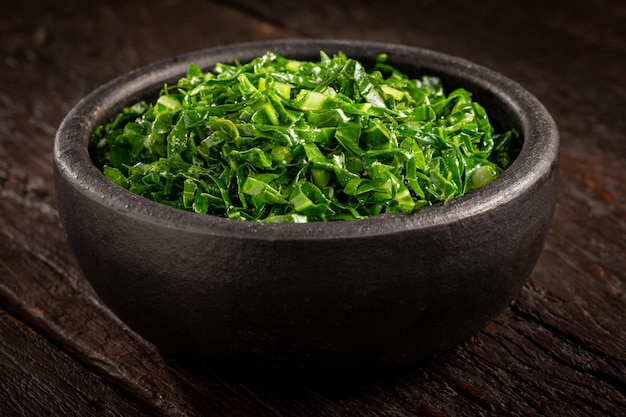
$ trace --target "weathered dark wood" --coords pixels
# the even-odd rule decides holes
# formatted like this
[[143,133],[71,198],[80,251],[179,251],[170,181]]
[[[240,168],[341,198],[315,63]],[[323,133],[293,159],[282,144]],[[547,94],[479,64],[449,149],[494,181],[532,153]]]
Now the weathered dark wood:
[[[285,0],[220,2],[159,0],[148,3],[139,1],[45,2],[14,3],[0,15],[0,416],[60,415],[281,416],[305,415],[349,416],[448,416],[507,415],[530,416],[626,416],[626,209],[624,119],[623,107],[626,102],[626,6],[620,1],[604,0],[600,2],[479,2],[444,1],[390,2],[294,2]],[[495,321],[460,347],[420,367],[391,374],[248,375],[166,358],[122,324],[103,306],[81,275],[67,245],[57,214],[52,186],[51,153],[55,128],[74,103],[101,83],[132,68],[179,53],[224,43],[291,36],[356,38],[400,42],[460,55],[495,69],[520,82],[543,101],[554,116],[562,134],[560,195],[554,221],[539,263],[517,300]]]
[[20,415],[29,416],[63,415],[138,416],[155,415],[144,410],[144,406],[135,399],[129,396],[117,387],[108,383],[72,358],[68,357],[56,347],[0,309],[0,382],[1,392],[0,413],[4,416]]

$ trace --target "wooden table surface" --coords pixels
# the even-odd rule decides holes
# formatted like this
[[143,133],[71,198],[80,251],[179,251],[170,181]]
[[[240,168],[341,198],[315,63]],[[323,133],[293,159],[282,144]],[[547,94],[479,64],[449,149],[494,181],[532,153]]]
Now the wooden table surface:
[[[0,16],[0,416],[492,416],[626,416],[626,196],[624,167],[626,160],[626,3],[616,0],[551,2],[542,0],[473,2],[452,0],[330,2],[286,1],[135,0],[51,1],[12,2]],[[231,372],[167,357],[129,330],[100,302],[80,272],[68,246],[56,209],[51,158],[55,131],[65,114],[79,99],[99,85],[131,69],[181,53],[227,43],[287,37],[331,37],[388,41],[433,49],[463,57],[492,68],[522,84],[543,102],[555,119],[561,131],[561,172],[558,203],[551,230],[538,264],[518,298],[490,325],[459,347],[416,368],[388,374],[251,374]]]

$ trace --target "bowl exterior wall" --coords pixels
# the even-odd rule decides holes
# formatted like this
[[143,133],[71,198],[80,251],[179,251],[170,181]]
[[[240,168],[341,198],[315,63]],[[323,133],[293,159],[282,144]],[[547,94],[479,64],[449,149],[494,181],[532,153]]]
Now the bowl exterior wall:
[[292,368],[363,366],[386,368],[418,363],[457,345],[497,316],[519,292],[538,259],[555,204],[556,168],[549,176],[515,200],[492,211],[451,224],[372,237],[319,240],[278,240],[214,235],[192,229],[186,230],[139,219],[131,213],[121,213],[84,196],[62,177],[57,175],[58,205],[69,240],[84,273],[101,298],[128,325],[166,351],[179,355],[207,358],[221,365]]

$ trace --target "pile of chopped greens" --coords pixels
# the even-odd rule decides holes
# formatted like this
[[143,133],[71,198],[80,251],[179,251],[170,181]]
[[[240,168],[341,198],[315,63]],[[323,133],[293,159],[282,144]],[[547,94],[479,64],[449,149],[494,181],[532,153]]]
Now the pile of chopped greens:
[[413,80],[388,63],[382,54],[371,69],[341,53],[330,56],[321,51],[319,62],[302,62],[270,52],[247,63],[217,64],[212,71],[204,72],[195,64],[189,66],[187,75],[172,86],[165,85],[155,103],[139,102],[125,109],[111,122],[96,129],[93,135],[92,157],[107,178],[132,192],[173,207],[235,219],[280,222],[303,222],[359,219],[387,212],[409,212],[427,205],[448,201],[487,184],[514,160],[519,141],[515,130],[496,134],[484,109],[462,88],[445,95],[439,78],[428,76]]

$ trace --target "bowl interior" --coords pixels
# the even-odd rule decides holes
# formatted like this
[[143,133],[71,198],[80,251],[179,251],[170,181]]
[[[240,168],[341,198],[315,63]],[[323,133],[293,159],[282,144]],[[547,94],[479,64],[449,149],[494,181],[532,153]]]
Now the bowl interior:
[[[110,197],[108,204],[127,210],[130,206],[140,215],[146,215],[170,222],[175,227],[182,225],[197,225],[228,233],[268,233],[295,238],[327,235],[330,229],[336,235],[392,233],[397,230],[450,222],[482,212],[502,202],[502,191],[506,189],[508,198],[514,198],[516,191],[523,189],[548,170],[558,150],[558,134],[553,121],[541,104],[529,93],[515,82],[489,69],[460,58],[429,50],[393,44],[338,40],[280,40],[231,45],[194,52],[150,65],[125,74],[94,91],[75,107],[61,125],[55,146],[55,154],[60,170],[83,184],[84,188]],[[92,163],[89,153],[89,141],[94,128],[110,120],[125,107],[139,100],[154,100],[164,84],[172,84],[185,74],[191,62],[208,71],[217,63],[246,62],[270,50],[289,58],[305,60],[319,60],[320,49],[331,55],[340,51],[369,67],[380,53],[387,53],[389,62],[410,76],[432,75],[440,77],[447,92],[459,87],[466,88],[486,110],[494,127],[501,131],[515,128],[524,140],[522,150],[512,165],[490,184],[456,199],[446,205],[438,204],[407,214],[384,214],[361,220],[357,228],[347,222],[288,224],[240,222],[173,209],[134,195],[107,180]]]

